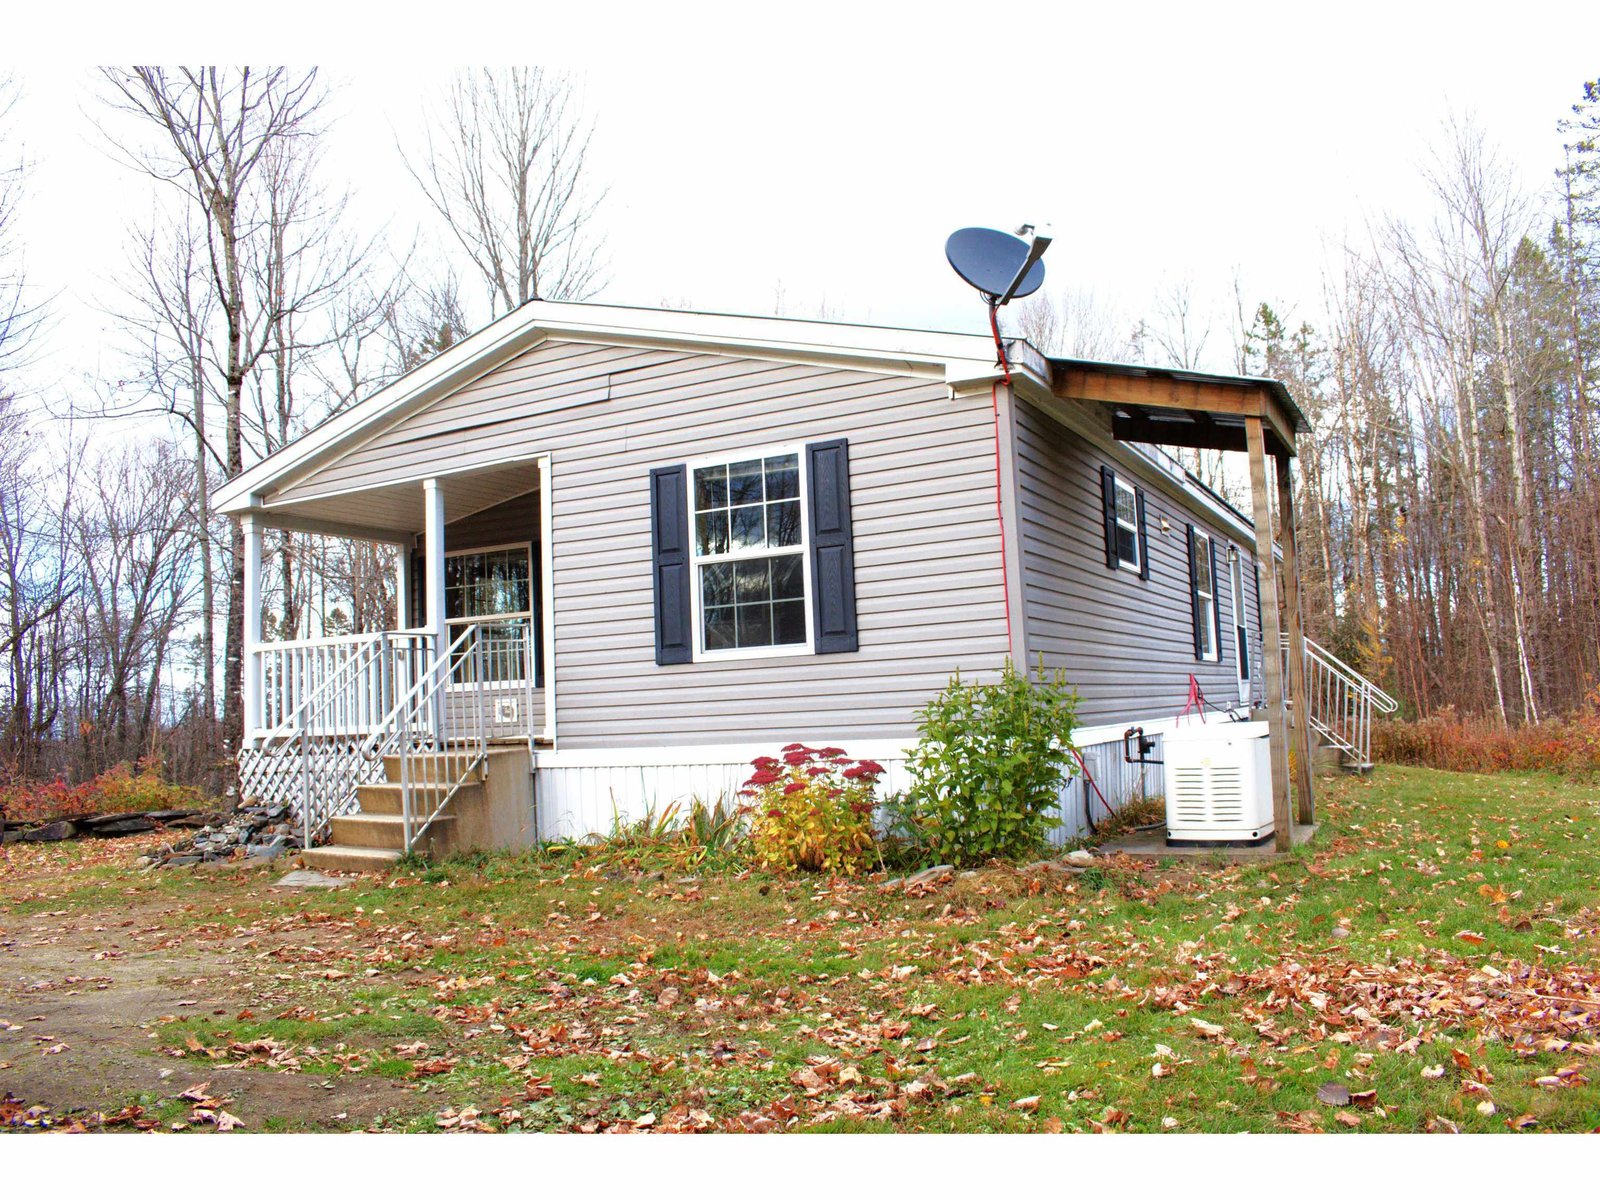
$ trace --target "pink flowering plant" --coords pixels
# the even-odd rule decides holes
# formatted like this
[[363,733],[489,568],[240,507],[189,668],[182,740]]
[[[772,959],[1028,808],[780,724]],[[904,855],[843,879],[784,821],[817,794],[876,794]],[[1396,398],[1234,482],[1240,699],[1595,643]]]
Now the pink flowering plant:
[[812,748],[796,743],[786,746],[778,757],[763,756],[752,761],[753,773],[740,792],[751,816],[751,839],[760,866],[779,874],[806,871],[854,876],[873,860],[877,844],[874,832],[875,786],[885,769],[875,761],[855,759],[837,747]]

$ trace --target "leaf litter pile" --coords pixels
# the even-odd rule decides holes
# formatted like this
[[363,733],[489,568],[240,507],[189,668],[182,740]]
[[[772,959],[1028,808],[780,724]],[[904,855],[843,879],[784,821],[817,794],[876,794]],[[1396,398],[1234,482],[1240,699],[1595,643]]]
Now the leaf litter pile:
[[643,851],[635,862],[581,849],[444,864],[314,896],[269,891],[260,877],[116,873],[116,866],[8,862],[0,937],[42,909],[92,919],[99,906],[138,911],[131,952],[224,954],[243,972],[233,1008],[151,1014],[149,1053],[209,1069],[218,1081],[145,1105],[59,1117],[10,1093],[0,1060],[0,1128],[238,1129],[265,1123],[230,1107],[227,1080],[249,1072],[388,1081],[405,1101],[362,1127],[462,1131],[690,1132],[819,1129],[1086,1132],[1590,1131],[1600,1127],[1600,893],[1595,882],[1595,808],[1588,789],[1541,779],[1457,776],[1399,768],[1324,784],[1318,843],[1284,861],[1223,865],[1108,859],[1095,879],[995,866],[910,887],[703,871]]

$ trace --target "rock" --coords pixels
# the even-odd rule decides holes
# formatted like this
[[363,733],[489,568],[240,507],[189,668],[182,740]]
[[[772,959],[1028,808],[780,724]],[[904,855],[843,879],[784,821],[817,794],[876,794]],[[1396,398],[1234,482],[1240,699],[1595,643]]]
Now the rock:
[[271,885],[275,887],[302,888],[337,888],[347,886],[353,881],[325,875],[319,872],[301,869],[290,872]]
[[1352,934],[1348,927],[1340,925],[1335,925],[1330,931],[1330,936],[1335,939],[1346,939]]
[[20,841],[23,837],[23,830],[9,830],[0,835],[0,845],[8,845]]
[[268,860],[279,857],[288,850],[288,838],[281,836],[277,836],[267,841],[254,843],[246,846],[246,853],[249,857]]
[[191,813],[162,822],[171,828],[199,829],[208,827],[208,819],[205,814],[197,813]]
[[908,887],[936,882],[949,877],[955,873],[955,869],[952,865],[942,864],[924,869],[909,876],[904,881],[904,885]]
[[58,820],[23,833],[20,840],[27,842],[53,842],[71,839],[78,833],[73,821]]
[[195,854],[181,854],[168,859],[164,866],[171,868],[188,866],[196,864],[202,861],[202,856]]
[[1073,866],[1084,867],[1093,866],[1096,862],[1096,856],[1090,851],[1083,849],[1075,849],[1065,856],[1065,861]]
[[153,831],[156,827],[156,823],[147,817],[135,815],[116,820],[103,822],[93,827],[89,832],[98,837],[117,837]]
[[1047,872],[1051,873],[1076,875],[1087,869],[1085,866],[1057,859],[1046,859],[1029,864],[1021,869],[1025,872]]

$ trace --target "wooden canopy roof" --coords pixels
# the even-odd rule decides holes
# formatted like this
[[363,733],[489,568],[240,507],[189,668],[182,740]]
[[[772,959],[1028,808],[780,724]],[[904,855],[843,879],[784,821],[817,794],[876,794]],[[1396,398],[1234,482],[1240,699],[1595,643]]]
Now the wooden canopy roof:
[[1111,410],[1113,435],[1119,440],[1203,449],[1247,451],[1247,418],[1260,417],[1270,454],[1294,456],[1296,435],[1307,423],[1281,382],[1245,377],[1225,376],[1170,369],[1061,359],[1050,360],[1051,390],[1056,397],[1099,402]]

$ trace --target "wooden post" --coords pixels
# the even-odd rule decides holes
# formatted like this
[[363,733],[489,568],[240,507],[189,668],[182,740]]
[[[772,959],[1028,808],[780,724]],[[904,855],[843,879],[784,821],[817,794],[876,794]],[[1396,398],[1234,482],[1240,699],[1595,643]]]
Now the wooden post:
[[1288,455],[1278,455],[1276,459],[1278,495],[1279,535],[1284,557],[1284,596],[1288,641],[1288,680],[1294,715],[1295,782],[1297,818],[1301,824],[1310,825],[1316,820],[1312,777],[1312,743],[1309,701],[1306,685],[1305,648],[1290,465]]
[[1257,554],[1262,565],[1261,594],[1258,598],[1261,609],[1264,635],[1262,659],[1269,730],[1269,758],[1277,850],[1284,851],[1292,846],[1292,820],[1289,799],[1287,728],[1281,660],[1281,635],[1262,419],[1256,415],[1245,418]]
[[241,684],[242,688],[243,744],[253,745],[263,720],[263,685],[260,650],[262,627],[262,603],[261,594],[262,572],[263,529],[256,517],[247,514],[240,518],[243,546],[243,655]]

